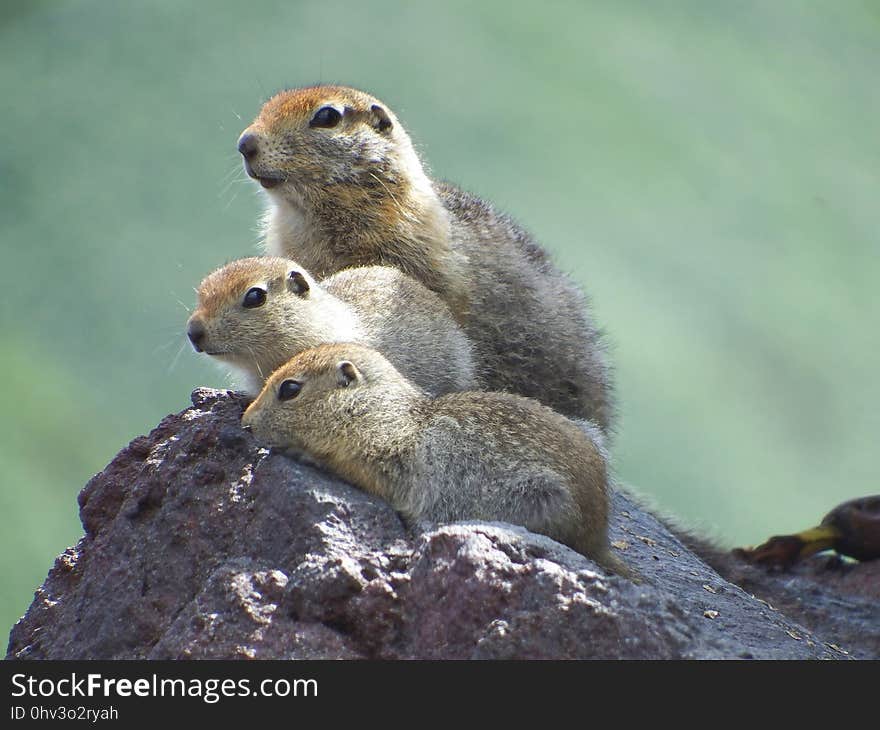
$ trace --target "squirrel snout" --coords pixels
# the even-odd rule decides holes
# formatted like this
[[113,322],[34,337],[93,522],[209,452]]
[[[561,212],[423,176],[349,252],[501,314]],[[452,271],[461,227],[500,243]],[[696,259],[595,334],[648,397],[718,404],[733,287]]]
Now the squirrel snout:
[[259,156],[260,136],[246,130],[240,137],[238,143],[238,150],[243,158],[245,172],[265,189],[270,189],[276,187],[284,181],[284,177],[276,171],[255,169],[254,165],[260,168]]
[[240,136],[238,143],[238,150],[245,160],[252,160],[256,155],[258,151],[258,140],[255,134],[246,131]]
[[204,325],[199,319],[193,319],[189,321],[187,328],[187,335],[193,346],[196,352],[203,352],[201,344],[206,334],[206,330]]

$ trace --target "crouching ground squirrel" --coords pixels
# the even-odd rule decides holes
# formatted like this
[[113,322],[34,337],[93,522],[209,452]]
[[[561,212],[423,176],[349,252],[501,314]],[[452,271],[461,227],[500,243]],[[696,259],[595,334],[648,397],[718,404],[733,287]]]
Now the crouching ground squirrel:
[[535,400],[498,392],[462,392],[431,398],[405,378],[379,352],[355,344],[331,344],[301,352],[272,374],[256,401],[245,412],[242,422],[262,443],[318,462],[368,493],[384,498],[409,521],[423,519],[438,523],[468,519],[511,522],[546,535],[581,552],[612,572],[632,576],[629,570],[610,552],[607,535],[609,504],[606,455],[577,425]]
[[412,381],[433,395],[479,387],[469,342],[440,298],[416,281],[392,267],[373,266],[344,270],[317,283],[298,263],[273,256],[236,260],[210,273],[197,289],[198,305],[188,321],[187,333],[196,350],[214,356],[244,375],[243,386],[256,396],[271,373],[296,353],[322,343],[355,342],[379,349]]
[[426,173],[405,130],[386,105],[364,92],[339,86],[318,86],[282,92],[270,99],[237,142],[247,173],[264,187],[269,201],[264,230],[268,253],[295,258],[319,279],[348,267],[375,264],[391,265],[413,276],[442,297],[471,340],[487,390],[508,391],[537,398],[565,415],[592,420],[607,432],[612,416],[609,375],[598,331],[587,315],[585,298],[575,285],[554,266],[540,246],[517,224],[481,200],[449,184],[432,181]]

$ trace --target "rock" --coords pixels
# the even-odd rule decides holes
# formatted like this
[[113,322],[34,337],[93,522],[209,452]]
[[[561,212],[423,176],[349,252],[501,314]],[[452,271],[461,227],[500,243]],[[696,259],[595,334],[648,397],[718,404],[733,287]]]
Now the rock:
[[878,652],[846,624],[853,613],[878,624],[867,599],[836,593],[832,584],[821,589],[834,598],[837,620],[815,622],[809,610],[794,610],[791,617],[778,610],[796,602],[797,587],[773,590],[792,599],[773,607],[723,578],[687,550],[659,521],[623,494],[615,494],[612,539],[621,556],[647,579],[641,586],[603,572],[593,562],[554,541],[507,524],[471,522],[442,525],[406,525],[388,505],[316,468],[259,448],[238,423],[247,400],[230,392],[199,389],[193,393],[193,407],[163,420],[148,436],[137,438],[83,488],[79,498],[85,537],[59,557],[24,617],[12,628],[7,658],[88,659],[195,658],[841,658]]
[[725,577],[751,593],[767,601],[776,609],[822,636],[832,646],[841,648],[856,659],[880,659],[880,560],[858,563],[845,561],[836,556],[812,558],[787,570],[767,570],[739,561],[730,561],[730,567],[724,570]]

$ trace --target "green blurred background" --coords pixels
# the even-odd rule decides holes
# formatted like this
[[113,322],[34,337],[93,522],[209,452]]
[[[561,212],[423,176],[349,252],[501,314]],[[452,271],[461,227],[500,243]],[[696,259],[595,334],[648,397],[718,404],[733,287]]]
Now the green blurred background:
[[57,554],[80,537],[75,494],[132,437],[147,432],[167,413],[185,408],[194,385],[224,385],[223,375],[187,347],[181,334],[196,284],[210,268],[256,251],[260,194],[241,172],[234,141],[267,96],[279,88],[322,81],[365,87],[386,101],[406,123],[434,172],[493,201],[524,223],[589,292],[614,350],[621,414],[615,457],[618,473],[668,510],[731,544],[755,543],[768,535],[810,526],[841,499],[879,491],[877,453],[880,356],[877,285],[880,268],[880,6],[874,2],[804,2],[800,0],[552,3],[468,2],[100,2],[3,2],[0,13],[2,306],[0,352],[2,507],[0,626],[10,626],[25,609]]

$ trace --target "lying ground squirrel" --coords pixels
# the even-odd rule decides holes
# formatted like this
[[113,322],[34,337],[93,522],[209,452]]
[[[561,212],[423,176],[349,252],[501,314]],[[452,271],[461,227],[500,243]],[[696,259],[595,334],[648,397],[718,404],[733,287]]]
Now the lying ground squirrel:
[[556,269],[540,246],[514,222],[479,199],[448,184],[433,182],[426,174],[404,128],[383,103],[362,91],[336,86],[319,86],[282,92],[270,99],[237,142],[246,170],[268,193],[269,207],[264,224],[268,252],[297,259],[319,279],[346,267],[379,264],[397,267],[442,296],[470,339],[488,390],[509,391],[536,398],[567,416],[589,419],[608,432],[612,417],[610,381],[599,334],[587,315],[585,297],[569,279]]
[[272,374],[258,398],[246,411],[241,422],[264,444],[318,462],[365,491],[385,499],[407,519],[442,523],[467,519],[510,522],[548,536],[579,551],[614,573],[632,574],[609,550],[607,534],[609,504],[606,455],[600,445],[591,441],[577,425],[533,399],[497,392],[461,392],[432,399],[401,375],[386,358],[374,350],[354,344],[332,344],[303,351]]
[[246,389],[256,396],[271,373],[298,352],[324,343],[355,342],[383,351],[404,375],[433,395],[479,387],[469,342],[441,299],[418,282],[392,267],[373,266],[344,270],[318,283],[298,263],[282,258],[264,257],[236,260],[210,273],[197,289],[198,305],[187,323],[187,333],[195,349],[215,357],[242,373]]

